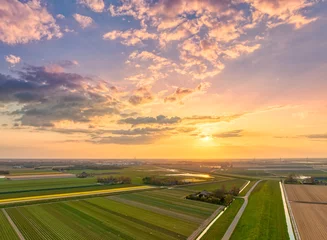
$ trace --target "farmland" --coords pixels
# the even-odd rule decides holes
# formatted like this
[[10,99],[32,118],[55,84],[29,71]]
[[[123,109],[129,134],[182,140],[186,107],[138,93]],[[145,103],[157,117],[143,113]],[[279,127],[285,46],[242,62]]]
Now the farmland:
[[233,234],[231,238],[232,240],[245,239],[274,239],[278,240],[289,239],[287,231],[286,221],[283,206],[279,185],[278,181],[261,181],[256,187],[249,198],[249,202]]
[[287,192],[288,198],[291,201],[315,202],[322,202],[327,203],[327,187],[325,186],[321,186],[301,185],[285,184],[285,188]]
[[38,201],[43,201],[56,199],[73,198],[89,196],[108,194],[123,192],[128,191],[132,191],[143,190],[152,189],[152,187],[150,186],[133,186],[131,187],[125,187],[117,188],[102,190],[89,191],[81,192],[74,192],[55,194],[47,195],[33,196],[14,198],[8,199],[4,199],[0,200],[0,205],[31,202]]
[[2,240],[14,240],[19,239],[14,230],[13,229],[5,216],[5,215],[1,210],[0,212],[0,236]]
[[294,185],[286,184],[285,187],[295,220],[298,229],[302,240],[313,239],[311,240],[326,239],[327,237],[327,232],[326,228],[327,220],[326,218],[327,214],[327,186],[300,185]]
[[234,186],[241,188],[247,181],[242,179],[234,179],[220,178],[220,180],[219,182],[209,183],[198,184],[196,185],[183,187],[183,188],[196,191],[200,191],[204,190],[211,191],[221,188],[223,186],[225,186],[226,189],[230,189]]
[[200,224],[200,223],[214,212],[217,206],[199,202],[195,203],[191,201],[183,199],[186,191],[178,189],[167,189],[148,192],[123,194],[111,197],[93,198],[82,200],[20,207],[8,208],[7,212],[20,230],[26,239],[103,239],[104,236],[110,239],[186,239]]

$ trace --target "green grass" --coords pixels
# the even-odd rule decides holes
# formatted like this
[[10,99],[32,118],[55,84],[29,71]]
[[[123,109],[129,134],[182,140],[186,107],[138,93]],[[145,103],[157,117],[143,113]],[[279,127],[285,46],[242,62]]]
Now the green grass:
[[2,211],[0,211],[0,238],[3,240],[14,240],[19,239],[14,230],[11,226],[6,217]]
[[200,191],[204,190],[211,191],[221,188],[224,185],[227,190],[229,190],[234,186],[241,188],[246,181],[247,180],[239,179],[231,179],[233,180],[229,180],[213,183],[207,183],[190,186],[187,186],[183,187],[183,188],[196,191]]
[[249,198],[249,202],[230,240],[254,240],[258,239],[283,240],[289,239],[287,231],[286,221],[283,206],[279,185],[279,181],[263,181],[256,186]]
[[239,198],[240,199],[235,199],[232,203],[223,214],[211,227],[208,231],[201,239],[204,240],[221,239],[230,225],[237,213],[241,207],[244,201],[243,199]]

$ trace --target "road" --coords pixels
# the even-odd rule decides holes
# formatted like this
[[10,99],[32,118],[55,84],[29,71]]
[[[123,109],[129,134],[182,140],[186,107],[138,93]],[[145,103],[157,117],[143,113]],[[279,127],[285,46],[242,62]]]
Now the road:
[[38,196],[24,197],[17,198],[3,199],[0,200],[0,205],[11,204],[15,203],[30,202],[49,200],[56,199],[60,199],[77,197],[88,196],[100,195],[114,193],[132,191],[143,190],[152,189],[156,187],[146,186],[135,186],[133,187],[126,187],[110,189],[103,190],[89,191],[80,192],[68,193],[57,194],[45,195]]
[[229,240],[237,225],[248,203],[248,198],[253,190],[258,184],[258,183],[262,181],[263,180],[258,180],[247,193],[244,197],[242,197],[244,200],[244,202],[241,208],[235,217],[233,221],[230,225],[223,237],[222,240]]

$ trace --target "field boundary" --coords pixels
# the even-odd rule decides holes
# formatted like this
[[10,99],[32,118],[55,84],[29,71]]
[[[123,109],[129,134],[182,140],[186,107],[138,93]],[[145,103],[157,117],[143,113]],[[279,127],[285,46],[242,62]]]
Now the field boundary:
[[[279,182],[281,183],[280,184],[282,195],[283,201],[284,203],[284,198],[285,196],[285,200],[287,207],[288,211],[287,212],[289,215],[291,221],[292,231],[294,234],[294,238],[297,240],[301,240],[300,234],[292,211],[289,200],[288,199],[287,193],[285,189],[284,183]],[[285,210],[285,214],[286,214],[286,210]],[[285,206],[284,205],[284,210],[285,208]],[[286,218],[287,220],[287,217]],[[288,223],[287,224],[288,226]]]
[[21,240],[25,240],[24,236],[22,234],[19,230],[18,228],[12,220],[11,218],[5,210],[6,209],[2,209],[2,211],[6,217],[8,221],[19,238]]

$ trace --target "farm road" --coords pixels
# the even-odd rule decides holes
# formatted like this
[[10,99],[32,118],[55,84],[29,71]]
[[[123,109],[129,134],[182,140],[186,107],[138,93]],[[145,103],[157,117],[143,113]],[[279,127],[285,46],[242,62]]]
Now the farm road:
[[237,225],[248,203],[248,197],[249,197],[251,193],[254,189],[262,180],[258,180],[247,193],[244,197],[242,197],[244,200],[244,202],[241,208],[235,217],[233,221],[230,225],[222,239],[223,240],[229,240]]

